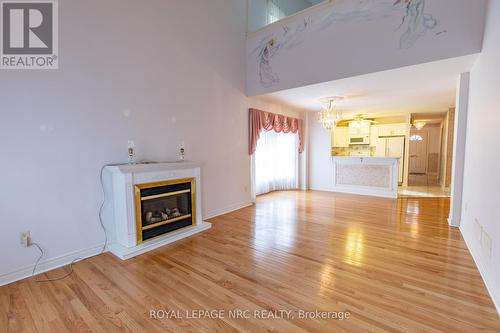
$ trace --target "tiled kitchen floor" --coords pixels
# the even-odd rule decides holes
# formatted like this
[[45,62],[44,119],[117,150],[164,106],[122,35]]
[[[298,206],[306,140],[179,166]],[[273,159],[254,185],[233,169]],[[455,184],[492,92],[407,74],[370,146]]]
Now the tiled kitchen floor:
[[444,191],[441,186],[434,186],[436,185],[430,186],[420,185],[418,186],[409,186],[405,187],[401,186],[398,189],[398,195],[408,197],[449,197],[450,193],[449,189]]

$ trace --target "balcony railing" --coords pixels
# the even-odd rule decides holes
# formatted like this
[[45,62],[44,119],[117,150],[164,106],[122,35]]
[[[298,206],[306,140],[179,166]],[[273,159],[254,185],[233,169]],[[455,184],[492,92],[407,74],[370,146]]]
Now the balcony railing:
[[330,2],[333,0],[248,0],[248,32],[254,32],[282,19],[291,16],[315,6],[326,2]]

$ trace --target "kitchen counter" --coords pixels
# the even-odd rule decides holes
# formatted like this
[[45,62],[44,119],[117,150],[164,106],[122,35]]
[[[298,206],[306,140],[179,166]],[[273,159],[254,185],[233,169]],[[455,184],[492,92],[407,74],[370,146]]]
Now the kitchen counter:
[[376,160],[399,160],[399,158],[397,157],[392,157],[374,156],[332,156],[332,159],[338,159],[336,158],[345,159],[350,159],[357,160],[355,159]]
[[333,191],[338,192],[385,197],[393,198],[397,198],[399,158],[390,157],[350,156],[332,156],[333,168]]

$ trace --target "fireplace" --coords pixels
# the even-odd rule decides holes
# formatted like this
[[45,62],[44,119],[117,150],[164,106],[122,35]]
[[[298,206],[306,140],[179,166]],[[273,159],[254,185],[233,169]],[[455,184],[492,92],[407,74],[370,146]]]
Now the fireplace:
[[200,164],[193,162],[186,161],[169,163],[125,164],[105,167],[102,174],[104,187],[106,194],[102,212],[102,218],[107,231],[108,241],[107,249],[120,258],[125,260],[159,247],[196,234],[209,229],[211,224],[202,220],[201,189],[201,175]]
[[195,178],[185,178],[160,182],[141,184],[135,184],[137,242],[140,243],[182,228],[192,226],[195,222],[196,215],[195,208]]

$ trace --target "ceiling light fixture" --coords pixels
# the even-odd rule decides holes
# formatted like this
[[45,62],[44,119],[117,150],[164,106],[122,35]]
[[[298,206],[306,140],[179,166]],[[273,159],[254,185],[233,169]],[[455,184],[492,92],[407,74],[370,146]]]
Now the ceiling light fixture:
[[327,104],[326,108],[318,113],[319,122],[321,123],[324,128],[328,130],[332,130],[338,122],[342,119],[342,115],[340,110],[336,106],[337,102],[343,99],[343,97],[335,96],[334,97],[330,97],[325,100]]
[[413,124],[413,125],[417,130],[421,130],[426,124],[426,122],[422,121],[415,121]]

